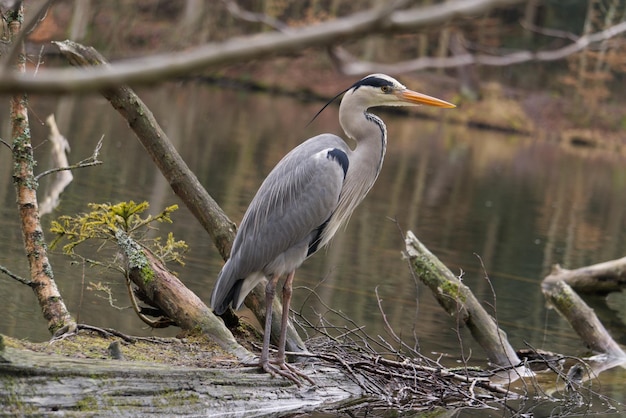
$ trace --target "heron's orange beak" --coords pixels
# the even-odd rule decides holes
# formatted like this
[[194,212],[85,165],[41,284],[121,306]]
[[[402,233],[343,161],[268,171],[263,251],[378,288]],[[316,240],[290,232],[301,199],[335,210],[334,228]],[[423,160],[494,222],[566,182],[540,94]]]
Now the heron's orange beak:
[[425,105],[444,108],[455,108],[455,105],[437,98],[423,94],[407,89],[396,92],[396,95],[402,100],[406,102],[415,104],[420,105]]

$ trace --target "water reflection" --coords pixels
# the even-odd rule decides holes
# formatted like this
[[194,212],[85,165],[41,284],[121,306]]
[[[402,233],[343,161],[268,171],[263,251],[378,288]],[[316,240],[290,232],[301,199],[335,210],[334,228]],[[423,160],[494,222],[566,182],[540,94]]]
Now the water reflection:
[[[575,335],[555,313],[547,310],[538,284],[553,263],[576,267],[623,256],[626,238],[625,200],[626,166],[620,157],[605,154],[587,155],[565,151],[558,144],[447,124],[442,110],[420,109],[407,118],[381,112],[391,135],[384,168],[373,190],[354,214],[344,233],[340,231],[331,246],[310,260],[298,271],[293,306],[315,322],[320,314],[335,322],[327,306],[342,312],[373,335],[386,335],[374,289],[378,290],[387,318],[397,334],[411,340],[415,334],[422,351],[458,355],[460,343],[453,320],[446,316],[423,286],[417,286],[401,256],[404,230],[412,229],[420,239],[471,287],[479,298],[496,307],[498,319],[515,347],[531,346],[576,355],[584,349]],[[239,222],[258,185],[271,168],[285,153],[304,139],[321,132],[340,133],[335,108],[328,109],[312,125],[305,127],[320,105],[302,104],[290,98],[217,89],[193,84],[173,84],[140,93],[194,172],[232,219]],[[77,171],[54,216],[85,211],[87,202],[149,201],[155,211],[178,200],[124,122],[103,99],[95,96],[57,100],[32,98],[33,132],[40,170],[47,169],[47,133],[41,120],[54,111],[61,130],[71,141],[73,162],[90,156],[99,138],[105,136],[101,154],[102,166]],[[148,331],[130,311],[114,309],[96,293],[84,290],[89,282],[107,282],[115,289],[116,305],[127,305],[120,274],[69,263],[63,255],[52,255],[54,273],[69,309],[83,322],[116,328],[134,334],[156,333],[170,335],[177,331]],[[182,280],[206,302],[222,262],[207,236],[184,207],[174,214],[176,236],[191,246],[186,266],[177,269]],[[4,295],[12,295],[0,307],[0,332],[23,338],[42,340],[49,338],[31,290],[3,278],[0,288]],[[0,243],[0,263],[23,276],[28,274],[18,226],[8,152],[0,152],[0,172],[5,180],[0,186],[0,227],[4,238]],[[618,341],[625,344],[624,325],[612,310],[604,309],[604,319]],[[467,332],[460,331],[464,353],[480,361],[484,357]],[[2,137],[9,138],[6,118],[2,119]],[[51,218],[43,218],[45,227]]]

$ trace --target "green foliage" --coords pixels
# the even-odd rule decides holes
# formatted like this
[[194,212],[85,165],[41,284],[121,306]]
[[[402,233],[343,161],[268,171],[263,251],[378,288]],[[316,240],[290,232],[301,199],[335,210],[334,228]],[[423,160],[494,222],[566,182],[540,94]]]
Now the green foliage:
[[154,222],[172,223],[171,213],[178,209],[177,205],[169,206],[157,215],[141,216],[150,207],[147,202],[136,203],[132,201],[115,204],[106,203],[102,204],[90,203],[91,212],[79,214],[75,216],[61,216],[51,224],[51,230],[56,236],[50,247],[54,248],[63,241],[68,241],[63,247],[63,252],[72,256],[76,256],[75,249],[84,242],[96,240],[116,244],[116,231],[121,230],[145,247],[149,249],[164,262],[173,261],[183,265],[183,255],[188,248],[186,242],[175,240],[173,234],[169,233],[164,243],[160,237],[148,240],[141,238]]

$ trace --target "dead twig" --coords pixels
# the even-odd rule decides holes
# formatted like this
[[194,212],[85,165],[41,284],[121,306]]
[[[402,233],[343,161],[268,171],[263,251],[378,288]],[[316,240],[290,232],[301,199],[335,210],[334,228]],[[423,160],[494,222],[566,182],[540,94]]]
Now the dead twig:
[[69,165],[70,166],[58,167],[47,170],[34,177],[36,181],[43,177],[57,172],[77,169],[100,165],[104,163],[97,159],[103,142],[104,136],[102,136],[95,147],[94,152],[91,156],[75,164]]
[[32,281],[24,278],[16,274],[15,274],[6,268],[2,266],[0,266],[0,272],[1,272],[13,279],[16,280],[21,283],[30,286],[34,285]]

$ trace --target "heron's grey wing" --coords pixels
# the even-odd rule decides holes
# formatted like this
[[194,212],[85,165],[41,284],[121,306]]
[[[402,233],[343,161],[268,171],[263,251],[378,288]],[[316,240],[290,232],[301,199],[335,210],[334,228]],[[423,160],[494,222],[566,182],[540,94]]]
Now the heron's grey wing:
[[218,313],[232,302],[236,308],[253,286],[250,282],[245,287],[246,291],[240,294],[244,281],[249,277],[257,282],[265,275],[286,273],[298,267],[306,257],[316,250],[323,229],[336,208],[348,167],[348,148],[340,138],[328,135],[310,139],[293,150],[282,159],[264,181],[250,205],[242,221],[233,246],[231,257],[222,270],[212,296],[212,306]]

